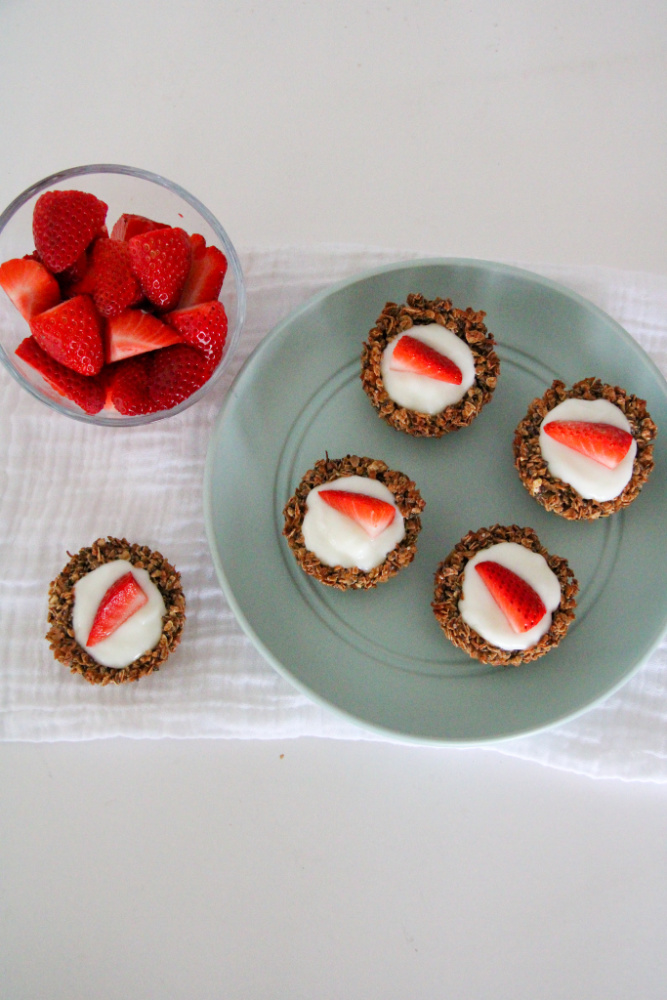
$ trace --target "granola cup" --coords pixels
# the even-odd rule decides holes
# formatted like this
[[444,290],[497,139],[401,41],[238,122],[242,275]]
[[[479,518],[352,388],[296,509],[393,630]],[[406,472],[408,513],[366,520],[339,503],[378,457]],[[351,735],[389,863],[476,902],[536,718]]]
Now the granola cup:
[[[470,425],[493,396],[499,374],[500,362],[494,349],[496,341],[484,324],[485,313],[468,308],[464,310],[454,308],[450,299],[427,300],[419,293],[408,295],[406,304],[387,303],[363,346],[361,361],[361,382],[379,416],[397,430],[418,437],[439,437]],[[394,338],[414,326],[434,323],[446,327],[467,344],[474,356],[475,380],[459,402],[433,415],[401,407],[391,399],[385,388],[381,373],[381,360],[383,351]]]
[[[578,583],[565,558],[549,554],[532,528],[521,528],[516,525],[502,526],[497,524],[489,528],[468,532],[439,566],[435,574],[434,598],[432,606],[436,618],[445,635],[456,646],[473,658],[493,666],[516,666],[536,660],[558,646],[566,634],[574,618]],[[551,625],[548,631],[535,645],[524,650],[504,650],[490,643],[463,621],[459,611],[459,603],[463,594],[463,575],[467,562],[479,552],[501,542],[515,542],[542,556],[558,579],[561,587],[561,602],[553,613]]]
[[[298,563],[306,573],[324,584],[341,590],[356,589],[370,589],[390,579],[413,561],[416,551],[416,541],[421,528],[421,513],[425,504],[414,482],[402,473],[391,469],[381,460],[349,455],[341,459],[326,458],[318,461],[306,474],[283,510],[285,524],[283,534]],[[302,531],[308,496],[313,488],[346,476],[360,476],[379,481],[393,494],[394,501],[404,519],[405,536],[391,551],[381,564],[367,572],[356,567],[348,568],[326,565],[311,551],[306,548]]]
[[[158,670],[180,642],[185,619],[185,600],[178,572],[160,553],[122,539],[108,537],[99,539],[73,556],[49,586],[48,620],[50,627],[46,635],[55,659],[92,684],[118,684],[135,681]],[[118,559],[126,560],[132,565],[145,570],[162,595],[166,609],[161,637],[156,646],[125,667],[117,669],[106,667],[97,662],[75,639],[72,620],[74,604],[74,586],[77,581],[103,564]]]
[[[658,431],[647,410],[645,402],[621,388],[608,385],[595,378],[585,378],[567,389],[562,381],[556,380],[543,396],[532,401],[525,416],[516,429],[513,443],[514,463],[523,484],[532,497],[546,509],[570,520],[592,520],[608,516],[628,506],[636,499],[654,467],[653,444]],[[549,412],[565,400],[571,398],[589,400],[604,399],[618,406],[629,422],[637,447],[631,478],[620,494],[612,500],[602,502],[582,497],[571,485],[551,475],[541,450],[539,440],[540,425]]]

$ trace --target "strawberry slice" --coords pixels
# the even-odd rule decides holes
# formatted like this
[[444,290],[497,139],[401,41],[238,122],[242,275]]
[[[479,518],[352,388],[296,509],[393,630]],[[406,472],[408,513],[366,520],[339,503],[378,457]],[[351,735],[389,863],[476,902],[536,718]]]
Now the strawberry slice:
[[138,309],[128,309],[107,321],[105,339],[105,355],[107,362],[112,362],[182,342],[184,338],[173,328],[152,314]]
[[392,354],[390,366],[392,370],[415,373],[435,379],[457,385],[462,383],[462,372],[453,361],[433,348],[408,334],[404,334],[397,342]]
[[97,234],[103,231],[108,206],[93,195],[82,191],[67,191],[55,190],[45,192],[37,199],[33,214],[33,235],[36,249],[47,268],[54,273],[63,271],[75,262]]
[[541,598],[523,578],[506,567],[491,560],[475,563],[475,569],[481,577],[494,600],[506,617],[513,630],[519,634],[529,631],[546,615],[546,608]]
[[57,281],[42,264],[33,259],[11,259],[0,265],[0,285],[5,291],[14,305],[25,319],[29,320],[38,314],[51,308],[60,302],[60,289]]
[[327,488],[318,491],[321,499],[330,506],[355,521],[373,540],[392,523],[396,514],[396,508],[391,504],[378,498],[364,494],[343,490]]
[[133,416],[154,412],[156,408],[150,400],[148,391],[150,370],[150,354],[143,354],[127,358],[110,365],[105,369],[107,376],[106,407],[111,408],[124,415]]
[[197,257],[198,251],[194,248],[192,265],[178,305],[179,309],[218,299],[227,269],[228,264],[226,256],[214,245],[205,248],[202,255]]
[[98,238],[92,247],[91,262],[93,286],[92,296],[99,313],[105,317],[117,316],[129,307],[138,303],[143,296],[142,288],[132,270],[128,245],[123,241],[110,238]]
[[610,424],[581,421],[563,421],[553,420],[543,426],[544,432],[553,439],[593,460],[609,469],[615,469],[627,454],[633,440],[632,434],[623,429]]
[[101,333],[102,321],[89,297],[85,295],[77,295],[34,317],[30,322],[31,332],[41,347],[56,360],[80,374],[89,376],[96,375],[101,369],[104,361],[103,346]]
[[98,413],[104,407],[106,395],[105,384],[102,374],[93,377],[81,375],[56,361],[40,347],[33,337],[27,337],[16,349],[17,356],[39,372],[55,391],[71,400],[87,413],[92,414]]
[[193,261],[201,259],[204,255],[206,250],[206,243],[205,238],[200,234],[194,233],[190,235],[190,239],[193,255]]
[[192,248],[188,234],[180,227],[152,230],[133,237],[128,241],[132,268],[140,283],[144,293],[151,303],[163,310],[174,309],[178,303],[190,270],[192,255]]
[[165,348],[149,356],[151,364],[149,374],[149,398],[155,410],[170,409],[189,397],[207,381],[213,371],[212,367],[199,350],[187,344],[180,343]]
[[89,648],[110,636],[135,613],[148,602],[148,597],[130,570],[111,585],[104,595],[96,612],[86,644]]
[[110,234],[111,238],[128,242],[132,237],[154,229],[167,228],[165,224],[156,222],[146,217],[134,214],[128,213],[120,216],[120,217],[113,226]]
[[181,308],[166,315],[165,320],[181,334],[179,339],[201,351],[214,369],[222,357],[228,329],[228,322],[224,307],[218,299],[187,308]]

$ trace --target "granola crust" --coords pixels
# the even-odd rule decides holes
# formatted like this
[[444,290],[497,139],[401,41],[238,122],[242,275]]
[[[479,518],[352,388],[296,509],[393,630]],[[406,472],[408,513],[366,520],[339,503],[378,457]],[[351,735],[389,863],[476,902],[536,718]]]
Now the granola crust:
[[[514,666],[533,661],[556,647],[564,637],[574,618],[578,583],[565,558],[548,554],[533,528],[522,528],[516,525],[502,526],[497,524],[489,528],[468,532],[436,570],[434,597],[432,608],[440,626],[449,640],[474,658],[493,666]],[[489,643],[463,621],[458,607],[463,591],[463,575],[467,562],[478,552],[500,542],[514,542],[542,555],[561,584],[561,601],[553,616],[550,630],[532,647],[525,650],[507,651]]]
[[[406,304],[387,303],[363,346],[361,361],[361,379],[363,387],[380,417],[398,430],[418,437],[439,437],[469,425],[491,399],[497,383],[500,363],[494,349],[496,341],[484,324],[485,313],[468,308],[464,310],[454,308],[450,299],[426,300],[422,294],[415,293],[408,295]],[[468,345],[474,356],[476,376],[474,383],[459,402],[433,415],[407,409],[396,404],[386,392],[381,374],[381,360],[383,351],[390,341],[413,326],[436,323],[449,329]]]
[[[632,503],[637,497],[654,467],[653,445],[658,430],[648,412],[644,401],[620,388],[607,385],[595,378],[587,378],[578,382],[569,390],[561,380],[555,380],[543,397],[534,399],[530,405],[527,414],[516,428],[513,445],[515,466],[526,489],[544,508],[570,520],[592,520],[610,515]],[[539,443],[540,426],[547,413],[569,397],[590,400],[605,399],[619,407],[628,420],[637,444],[632,477],[620,495],[611,501],[601,502],[584,498],[564,481],[551,475],[542,454]]]
[[[135,681],[158,670],[180,642],[185,619],[185,599],[180,581],[180,575],[160,553],[122,539],[108,537],[99,539],[73,556],[59,575],[52,582],[49,587],[48,620],[50,626],[46,638],[57,660],[92,684],[118,684]],[[98,663],[76,642],[72,622],[74,599],[74,585],[81,578],[101,565],[117,559],[126,559],[133,565],[146,570],[163,597],[166,609],[163,621],[163,632],[158,644],[126,667],[119,669],[105,667]]]
[[[416,550],[416,540],[421,528],[421,513],[425,504],[414,482],[400,472],[392,470],[381,460],[348,455],[341,459],[326,458],[319,461],[304,476],[295,493],[285,506],[283,511],[285,522],[283,534],[298,563],[306,573],[324,584],[341,590],[373,588],[389,579],[413,561]],[[367,572],[355,568],[331,567],[321,562],[305,545],[302,528],[308,494],[315,487],[342,477],[355,475],[365,476],[383,483],[393,495],[396,505],[404,518],[405,536],[380,565]]]

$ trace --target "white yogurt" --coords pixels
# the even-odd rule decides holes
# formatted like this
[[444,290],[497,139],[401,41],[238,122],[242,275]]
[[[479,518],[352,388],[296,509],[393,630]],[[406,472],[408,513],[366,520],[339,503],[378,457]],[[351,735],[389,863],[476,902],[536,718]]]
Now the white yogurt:
[[[324,564],[333,567],[358,568],[365,573],[381,564],[405,535],[404,520],[389,489],[376,480],[360,476],[342,477],[314,488],[308,496],[302,529],[305,545]],[[396,512],[393,521],[373,540],[362,527],[349,517],[333,508],[317,495],[324,489],[337,489],[364,494],[380,499],[392,505]]]
[[[452,331],[438,324],[414,325],[390,342],[383,352],[381,362],[381,374],[385,389],[390,397],[397,405],[415,411],[434,415],[451,405],[458,403],[475,381],[475,369],[474,356],[468,344]],[[457,365],[462,374],[462,383],[457,385],[437,380],[425,375],[391,369],[391,361],[396,345],[406,334],[426,344],[447,357]]]
[[[127,666],[137,658],[155,647],[161,637],[165,607],[160,591],[151,580],[146,570],[131,565],[129,561],[119,559],[104,564],[80,579],[74,586],[75,599],[73,613],[73,627],[76,640],[100,665],[118,669]],[[86,642],[98,608],[109,587],[130,570],[148,597],[148,601],[110,636],[91,647],[86,646]]]
[[[459,611],[464,622],[490,643],[504,650],[528,649],[536,644],[548,631],[551,626],[553,612],[558,608],[561,598],[561,590],[559,580],[549,567],[543,556],[513,542],[503,542],[491,546],[477,553],[466,565],[463,577],[463,596],[459,603]],[[525,580],[541,598],[547,610],[546,614],[532,629],[520,634],[516,633],[488,589],[482,578],[474,568],[476,564],[490,559],[511,570]]]
[[621,493],[631,478],[637,447],[634,437],[627,454],[615,469],[610,469],[548,436],[544,431],[544,427],[553,420],[581,421],[610,424],[632,433],[632,428],[622,411],[606,399],[586,400],[572,398],[565,400],[548,413],[541,424],[539,440],[541,450],[551,475],[567,483],[584,498],[602,502],[613,500]]

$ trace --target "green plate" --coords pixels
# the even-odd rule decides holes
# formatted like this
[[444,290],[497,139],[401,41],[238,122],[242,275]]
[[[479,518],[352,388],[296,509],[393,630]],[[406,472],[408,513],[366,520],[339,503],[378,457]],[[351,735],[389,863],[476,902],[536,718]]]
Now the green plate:
[[[269,662],[303,691],[361,724],[399,739],[429,743],[471,745],[525,735],[562,722],[598,702],[626,681],[657,645],[667,625],[667,534],[664,530],[667,423],[667,391],[663,376],[628,334],[611,318],[577,295],[529,272],[482,261],[438,259],[398,264],[345,281],[314,297],[273,329],[248,360],[227,396],[209,445],[204,490],[207,534],[220,583],[242,627]],[[544,511],[524,490],[513,467],[512,436],[529,403],[559,377],[569,384],[590,375],[623,387],[647,401],[650,414],[662,430],[656,450],[656,468],[638,500],[625,512],[594,523],[572,523]],[[466,532],[496,523],[532,526],[550,552],[567,557],[581,585],[577,618],[562,646],[529,666],[491,669],[467,657],[444,638],[430,609],[435,568]],[[402,302],[410,291],[451,298],[457,306],[484,310],[497,341],[502,370],[494,399],[470,427],[437,440],[409,438],[379,420],[361,387],[358,364],[363,340],[387,301]],[[349,453],[378,458],[415,479],[427,504],[415,562],[395,578],[371,592],[338,592],[317,583],[301,571],[282,537],[282,508],[305,472],[326,453],[335,458]]]

